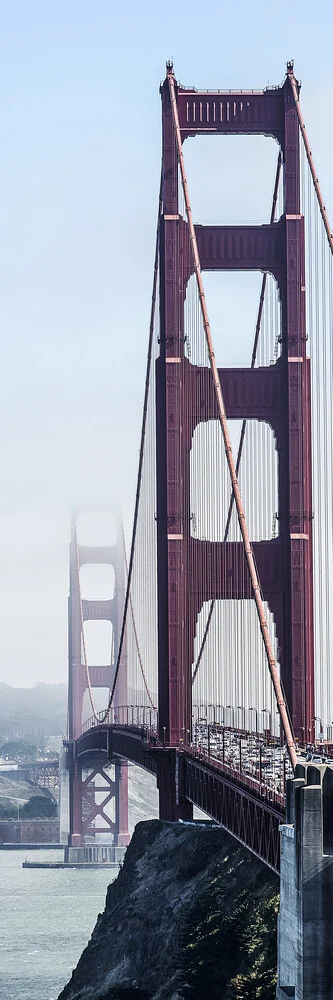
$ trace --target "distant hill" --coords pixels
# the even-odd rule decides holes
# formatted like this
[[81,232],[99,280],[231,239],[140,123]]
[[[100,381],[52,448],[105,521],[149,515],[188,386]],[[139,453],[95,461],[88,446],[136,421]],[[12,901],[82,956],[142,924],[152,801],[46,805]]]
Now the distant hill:
[[53,685],[41,683],[29,688],[23,688],[13,687],[5,683],[0,683],[0,744],[9,739],[22,739],[42,747],[47,737],[65,734],[66,729],[67,709],[67,685],[63,683]]

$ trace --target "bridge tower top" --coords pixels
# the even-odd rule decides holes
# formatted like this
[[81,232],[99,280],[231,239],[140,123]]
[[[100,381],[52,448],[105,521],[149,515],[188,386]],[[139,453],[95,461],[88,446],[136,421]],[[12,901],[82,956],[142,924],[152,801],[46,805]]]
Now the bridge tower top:
[[[78,542],[76,517],[72,517],[71,526],[70,557],[70,587],[68,607],[68,671],[69,677],[68,700],[68,717],[69,739],[76,739],[82,732],[82,711],[84,694],[88,690],[91,701],[91,711],[94,712],[93,687],[102,687],[111,691],[113,682],[118,652],[120,630],[122,624],[124,604],[124,558],[122,526],[120,517],[117,518],[117,535],[113,545],[83,545]],[[113,631],[112,655],[109,664],[88,667],[84,635],[84,623],[88,621],[110,621]],[[81,597],[80,576],[80,568],[86,565],[111,565],[114,571],[114,589],[112,597],[104,600],[89,600]],[[127,704],[127,657],[126,641],[123,645],[121,665],[119,672],[116,693],[116,704]]]

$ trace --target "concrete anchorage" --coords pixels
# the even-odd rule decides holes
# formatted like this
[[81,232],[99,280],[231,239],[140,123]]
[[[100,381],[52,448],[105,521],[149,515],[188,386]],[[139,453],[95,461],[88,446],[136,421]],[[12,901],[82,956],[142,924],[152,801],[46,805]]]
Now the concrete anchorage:
[[333,768],[326,765],[297,764],[295,777],[287,783],[287,811],[286,822],[281,828],[280,905],[278,921],[278,982],[275,1000],[286,1000],[287,996],[298,1000],[333,1000],[333,823]]

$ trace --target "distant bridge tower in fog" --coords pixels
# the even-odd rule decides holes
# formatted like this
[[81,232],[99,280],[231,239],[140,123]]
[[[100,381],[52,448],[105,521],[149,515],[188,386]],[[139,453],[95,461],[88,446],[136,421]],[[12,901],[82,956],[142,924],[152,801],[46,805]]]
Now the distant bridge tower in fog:
[[[95,711],[94,690],[98,688],[107,689],[109,698],[112,691],[118,654],[120,633],[123,618],[124,602],[124,551],[122,526],[118,518],[116,542],[110,546],[85,546],[78,543],[76,519],[72,519],[70,550],[70,589],[68,605],[68,744],[69,790],[69,847],[81,848],[88,842],[126,846],[129,840],[128,829],[128,775],[127,762],[117,758],[111,764],[103,750],[88,753],[83,761],[77,759],[73,749],[84,728],[83,710],[85,694],[89,696],[90,716]],[[107,600],[88,600],[81,597],[80,573],[81,567],[87,565],[112,565],[114,572],[114,592]],[[85,623],[90,621],[106,621],[111,623],[112,634],[110,664],[88,666],[86,650]],[[121,662],[117,686],[115,707],[127,704],[127,654],[125,633],[122,649]]]

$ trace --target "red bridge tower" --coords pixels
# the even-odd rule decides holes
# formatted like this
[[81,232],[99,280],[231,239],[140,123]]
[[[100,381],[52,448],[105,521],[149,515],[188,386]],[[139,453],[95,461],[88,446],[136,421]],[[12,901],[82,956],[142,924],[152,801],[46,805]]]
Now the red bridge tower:
[[[270,225],[219,226],[199,225],[195,227],[201,270],[258,270],[271,273],[277,281],[281,306],[281,358],[269,367],[220,370],[219,374],[228,418],[263,420],[273,429],[278,455],[278,538],[252,543],[264,598],[274,617],[278,643],[282,681],[296,736],[303,742],[313,735],[314,699],[314,646],[313,623],[311,446],[310,401],[310,362],[306,355],[304,222],[300,209],[300,133],[289,69],[283,87],[253,92],[201,92],[176,86],[176,100],[182,142],[196,135],[262,134],[274,137],[281,148],[284,177],[284,209],[281,218]],[[194,271],[187,221],[180,214],[178,160],[168,77],[174,72],[171,65],[161,90],[163,130],[163,206],[160,224],[160,355],[156,363],[159,685],[159,716],[160,738],[177,745],[191,729],[191,668],[194,658],[194,641],[199,613],[205,601],[251,598],[252,592],[242,542],[209,542],[191,537],[190,494],[190,457],[194,431],[200,422],[218,419],[211,370],[192,364],[184,355],[184,306],[189,279]]]
[[[68,607],[68,668],[69,672],[68,703],[69,792],[70,831],[68,844],[72,847],[83,847],[87,837],[96,838],[110,834],[110,842],[116,846],[125,846],[129,843],[128,826],[128,774],[127,763],[118,758],[114,761],[114,778],[109,773],[110,761],[94,743],[83,764],[75,756],[75,743],[81,735],[83,726],[82,713],[84,694],[89,689],[92,696],[93,688],[103,688],[111,692],[117,658],[124,603],[124,560],[121,525],[117,526],[117,539],[114,545],[108,547],[82,546],[77,543],[76,525],[73,521],[70,548],[70,589]],[[108,665],[88,667],[84,660],[82,633],[85,621],[110,621],[113,628],[113,661]],[[86,564],[104,564],[113,566],[115,582],[113,598],[107,600],[81,600],[80,583],[80,568]],[[125,640],[123,649],[115,696],[115,718],[118,706],[127,704],[127,654]],[[108,807],[114,799],[113,818]]]

